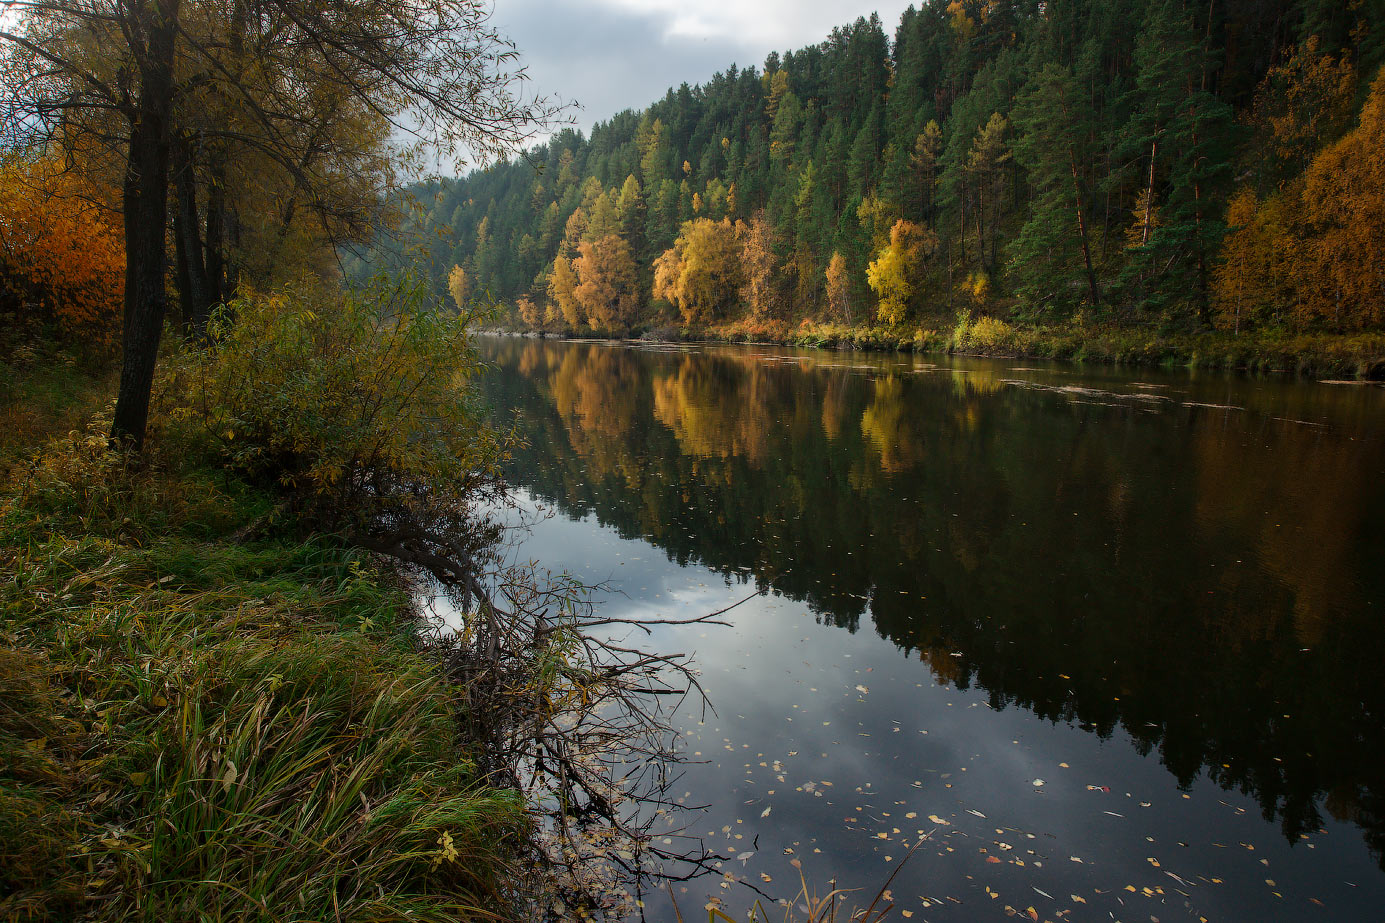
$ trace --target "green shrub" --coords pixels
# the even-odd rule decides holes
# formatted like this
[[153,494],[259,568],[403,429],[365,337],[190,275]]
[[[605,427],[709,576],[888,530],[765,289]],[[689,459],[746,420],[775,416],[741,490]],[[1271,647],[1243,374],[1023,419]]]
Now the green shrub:
[[176,365],[166,388],[173,417],[186,422],[218,449],[226,465],[255,483],[270,485],[289,497],[297,521],[310,528],[340,533],[357,543],[425,567],[443,557],[454,562],[483,554],[496,536],[476,512],[500,496],[499,466],[507,450],[507,438],[485,425],[470,381],[481,369],[469,332],[475,317],[460,315],[437,300],[423,284],[406,277],[334,293],[303,285],[272,295],[250,295],[232,302],[212,324],[213,349],[185,354]]

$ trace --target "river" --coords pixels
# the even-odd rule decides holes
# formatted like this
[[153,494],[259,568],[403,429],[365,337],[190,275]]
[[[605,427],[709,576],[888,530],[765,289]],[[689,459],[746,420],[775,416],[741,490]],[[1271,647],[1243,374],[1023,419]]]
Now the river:
[[681,618],[715,610],[765,590],[725,615],[732,625],[660,629],[646,643],[692,654],[715,712],[680,712],[686,759],[676,795],[690,807],[679,822],[731,859],[714,875],[673,886],[686,919],[714,901],[740,919],[757,894],[792,899],[800,884],[794,858],[822,892],[832,877],[868,902],[915,841],[928,837],[892,882],[889,895],[904,919],[1174,920],[1381,919],[1385,895],[1385,389],[1226,374],[748,347],[651,346],[497,338],[482,341],[485,398],[528,439],[508,472],[523,502],[557,513],[534,524],[518,553],[606,588],[597,600],[614,615]]

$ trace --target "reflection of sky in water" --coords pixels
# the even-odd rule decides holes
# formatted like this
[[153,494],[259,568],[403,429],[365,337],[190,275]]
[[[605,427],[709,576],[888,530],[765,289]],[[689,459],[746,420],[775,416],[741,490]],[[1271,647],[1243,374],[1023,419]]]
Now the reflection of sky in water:
[[[938,685],[928,667],[869,630],[852,632],[822,624],[802,604],[772,594],[752,599],[727,614],[732,626],[664,627],[647,643],[693,655],[716,715],[682,714],[689,763],[674,794],[710,807],[681,819],[719,853],[755,855],[721,867],[776,898],[792,897],[799,882],[788,861],[797,855],[821,892],[834,873],[842,886],[864,888],[867,903],[920,833],[932,833],[890,888],[896,905],[918,919],[976,919],[1034,907],[1041,919],[1231,919],[1364,919],[1379,916],[1381,874],[1352,825],[1328,820],[1325,830],[1291,846],[1250,797],[1222,789],[1202,775],[1184,792],[1155,756],[1143,756],[1121,728],[1105,740],[1081,728],[1038,718],[1024,708],[991,709],[985,689]],[[610,588],[597,599],[611,616],[681,618],[704,614],[742,599],[755,589],[697,565],[681,567],[645,541],[624,539],[589,516],[580,520],[540,517],[515,553]],[[755,899],[752,891],[707,877],[676,887],[685,917],[692,918],[714,896],[738,914]],[[646,896],[652,920],[666,915],[660,896]]]

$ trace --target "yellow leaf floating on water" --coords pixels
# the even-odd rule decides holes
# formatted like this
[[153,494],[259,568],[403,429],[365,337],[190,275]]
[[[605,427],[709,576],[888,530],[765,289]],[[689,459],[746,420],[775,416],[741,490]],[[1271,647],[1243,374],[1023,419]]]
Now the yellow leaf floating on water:
[[949,821],[942,818],[935,814],[930,814],[927,819],[932,823],[944,826],[950,825]]

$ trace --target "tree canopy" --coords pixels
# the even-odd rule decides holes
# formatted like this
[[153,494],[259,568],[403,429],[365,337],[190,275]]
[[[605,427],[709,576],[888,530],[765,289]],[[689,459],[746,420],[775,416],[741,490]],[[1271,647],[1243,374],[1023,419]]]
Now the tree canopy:
[[[78,0],[14,0],[5,6],[17,19],[0,27],[0,126],[11,146],[101,150],[120,180],[126,268],[122,374],[112,436],[136,446],[143,440],[157,348],[165,317],[166,230],[173,192],[176,276],[189,321],[201,329],[212,305],[248,270],[270,276],[296,244],[321,254],[320,242],[361,236],[375,224],[371,210],[390,185],[400,157],[388,141],[395,132],[446,158],[485,157],[512,150],[557,109],[545,101],[522,97],[515,48],[490,26],[486,6],[467,0],[344,0],[329,4],[299,0]],[[258,236],[260,267],[245,257],[247,241]],[[312,229],[294,221],[303,210],[313,213]],[[232,246],[240,254],[240,266],[228,265]]]
[[[904,13],[890,35],[878,17],[857,19],[814,46],[770,55],[760,67],[730,67],[701,85],[672,88],[645,110],[621,112],[589,133],[565,130],[518,158],[419,190],[423,205],[412,228],[434,234],[430,269],[440,281],[453,264],[470,267],[481,287],[510,304],[521,295],[558,307],[565,285],[552,283],[561,258],[573,259],[579,242],[617,233],[632,249],[637,323],[693,326],[814,319],[948,327],[963,309],[1021,322],[1062,325],[1082,316],[1165,329],[1272,326],[1343,331],[1381,325],[1366,295],[1368,271],[1352,283],[1266,263],[1250,287],[1243,254],[1258,233],[1257,254],[1342,254],[1348,228],[1356,261],[1381,243],[1370,214],[1369,91],[1385,51],[1385,1],[1255,0],[1207,4],[1168,0],[928,0]],[[693,243],[724,222],[760,230],[714,252]],[[930,244],[908,261],[890,238],[900,220]],[[1298,250],[1272,242],[1280,227],[1306,241]],[[1317,295],[1272,280],[1315,278]],[[395,244],[381,239],[362,261],[388,255]],[[1265,227],[1246,225],[1248,202]],[[486,246],[476,244],[475,231],[485,221]]]

